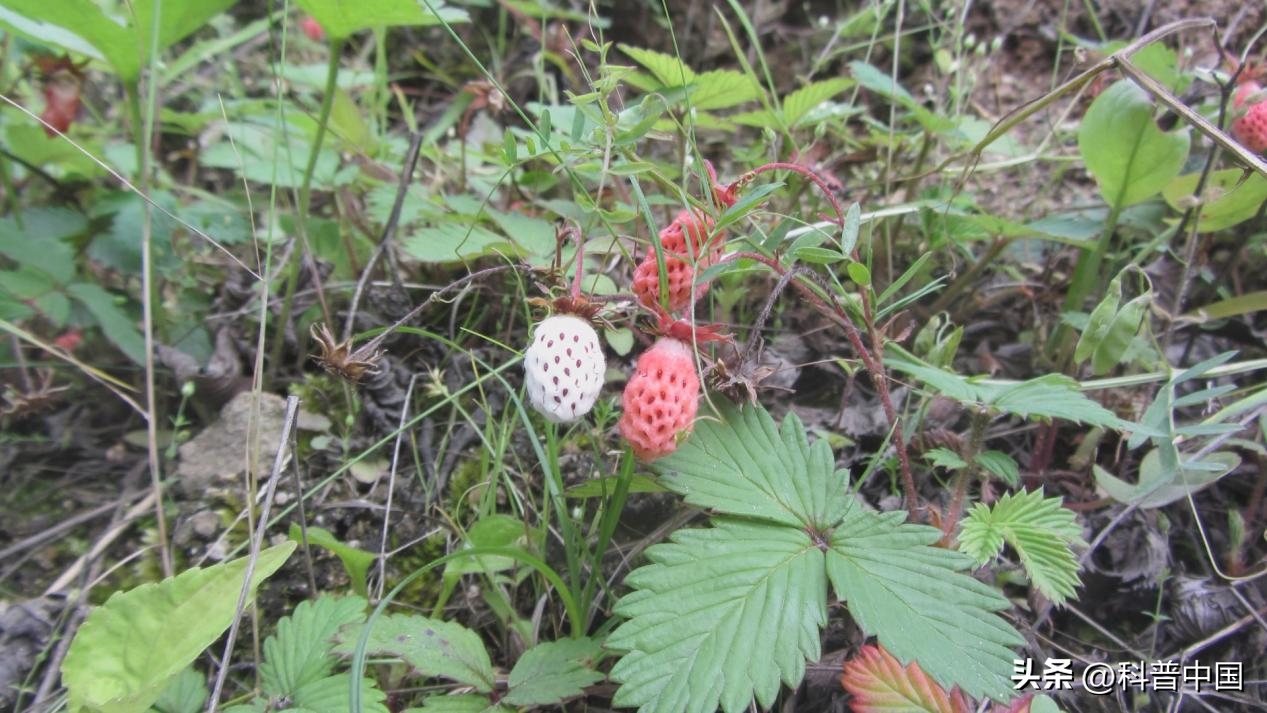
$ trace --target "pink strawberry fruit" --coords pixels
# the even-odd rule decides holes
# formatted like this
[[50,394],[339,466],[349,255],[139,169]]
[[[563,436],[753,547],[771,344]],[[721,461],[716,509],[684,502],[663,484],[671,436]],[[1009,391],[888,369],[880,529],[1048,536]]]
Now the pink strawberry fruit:
[[[659,239],[664,256],[666,273],[668,280],[669,311],[677,313],[686,309],[708,289],[707,283],[696,284],[693,293],[692,288],[697,269],[703,270],[715,263],[721,254],[723,235],[711,233],[714,222],[708,215],[683,210],[679,213],[672,223],[660,232]],[[635,270],[633,288],[641,303],[653,309],[660,302],[659,269],[654,249],[650,249]]]
[[1267,100],[1260,100],[1250,104],[1252,96],[1264,90],[1259,83],[1251,81],[1243,84],[1239,87],[1234,98],[1234,107],[1239,115],[1232,123],[1232,133],[1244,147],[1256,153],[1261,153],[1267,149]]
[[585,320],[569,314],[559,314],[546,319],[537,325],[533,342],[526,352],[524,361],[526,388],[531,405],[548,420],[557,423],[573,421],[583,416],[591,410],[604,383],[606,364],[601,344],[593,327]]
[[623,393],[623,415],[619,422],[620,431],[633,448],[635,456],[646,463],[676,451],[679,435],[690,431],[697,411],[700,387],[691,350],[687,344],[670,337],[663,337],[639,357],[633,374]]
[[316,19],[310,16],[305,16],[301,22],[301,30],[307,37],[315,42],[322,42],[325,38],[325,34],[324,29]]

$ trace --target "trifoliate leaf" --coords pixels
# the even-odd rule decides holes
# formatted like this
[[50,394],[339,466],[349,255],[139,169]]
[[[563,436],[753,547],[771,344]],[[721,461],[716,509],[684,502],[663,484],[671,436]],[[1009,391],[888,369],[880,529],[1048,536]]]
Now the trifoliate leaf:
[[768,708],[778,691],[780,681],[795,686],[804,674],[805,660],[818,657],[820,628],[825,621],[826,582],[830,580],[861,628],[906,661],[913,659],[939,683],[1003,700],[1014,696],[1009,679],[1014,654],[1006,647],[1022,643],[1018,634],[994,613],[1008,604],[995,590],[957,571],[970,566],[971,559],[959,553],[930,546],[942,536],[936,528],[904,524],[905,513],[872,514],[848,496],[847,472],[837,469],[829,447],[821,440],[810,445],[800,420],[790,414],[779,428],[760,406],[740,408],[720,400],[717,417],[700,419],[692,436],[671,455],[656,462],[663,483],[693,503],[720,513],[707,529],[681,530],[646,553],[652,563],[633,572],[625,582],[635,589],[617,602],[616,613],[630,618],[608,637],[607,647],[627,652],[612,670],[611,678],[622,683],[615,705],[637,707],[644,713],[723,710],[736,713],[756,702]]
[[991,507],[977,502],[963,522],[959,548],[981,564],[996,556],[1005,542],[1015,549],[1033,584],[1052,602],[1061,604],[1074,594],[1080,583],[1078,576],[1079,563],[1069,545],[1082,542],[1081,531],[1073,512],[1061,506],[1062,499],[1058,497],[1045,498],[1041,490],[1007,494]]
[[259,670],[265,691],[277,696],[293,698],[300,688],[330,675],[337,660],[332,654],[334,637],[343,625],[364,621],[366,601],[358,597],[337,598],[323,595],[316,600],[301,602],[290,615],[278,621],[277,633],[264,641],[264,661]]
[[932,546],[943,534],[936,528],[906,523],[903,512],[872,513],[855,506],[832,532],[826,559],[828,574],[837,593],[865,634],[877,636],[881,645],[904,662],[914,660],[941,685],[957,685],[973,697],[987,696],[1002,701],[1015,696],[1009,681],[1014,654],[1008,647],[1023,644],[1021,637],[993,612],[1007,608],[1008,602],[997,591],[958,571],[971,566],[973,560],[957,552]]
[[551,705],[573,696],[582,695],[584,688],[604,679],[604,675],[592,669],[593,663],[601,654],[601,642],[587,638],[580,638],[541,643],[525,652],[516,663],[509,676],[509,691],[502,699],[505,703],[516,706]]
[[854,713],[893,713],[897,712],[924,713],[967,713],[970,709],[957,689],[950,694],[925,674],[916,663],[912,663],[905,667],[882,647],[867,645],[862,647],[857,655],[844,664],[844,673],[841,679],[842,686],[853,696],[849,706]]
[[662,474],[662,484],[683,495],[688,503],[722,513],[767,520],[789,526],[825,529],[841,518],[850,501],[846,491],[847,471],[835,471],[832,451],[823,439],[809,445],[803,424],[794,414],[789,414],[779,429],[764,408],[737,409],[726,409],[725,421],[700,420],[686,445],[656,463]]
[[[398,657],[424,676],[445,678],[469,685],[483,692],[491,691],[495,683],[495,674],[484,644],[476,633],[459,624],[412,615],[397,614],[380,617],[374,625],[367,643],[366,651],[372,654]],[[355,651],[363,627],[347,627],[339,634],[336,652],[349,655]]]
[[[195,568],[156,583],[143,584],[131,590],[113,594],[105,604],[93,610],[80,627],[62,664],[62,680],[69,693],[69,708],[72,713],[86,708],[107,713],[144,710],[160,697],[168,683],[229,628],[235,615],[249,560],[245,557],[204,569]],[[289,542],[258,553],[248,594],[252,597],[258,584],[279,569],[296,547]]]
[[653,564],[634,570],[625,581],[636,590],[620,600],[615,612],[630,619],[608,636],[607,647],[628,652],[613,668],[610,676],[623,684],[614,698],[614,706],[638,707],[644,713],[666,713],[690,710],[709,711],[721,706],[728,713],[747,710],[755,694],[762,707],[772,706],[781,681],[793,686],[803,678],[806,660],[820,657],[818,629],[826,623],[826,585],[822,553],[807,533],[797,528],[762,522],[716,519],[714,528],[678,530],[668,543],[651,546],[646,553]]

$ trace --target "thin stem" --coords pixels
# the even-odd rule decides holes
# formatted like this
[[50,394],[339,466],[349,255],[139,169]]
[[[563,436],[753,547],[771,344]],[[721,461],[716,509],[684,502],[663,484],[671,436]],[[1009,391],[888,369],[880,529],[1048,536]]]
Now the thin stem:
[[968,487],[981,468],[976,462],[976,458],[984,442],[986,431],[990,421],[990,414],[983,409],[973,413],[969,440],[961,456],[967,465],[956,473],[956,488],[943,523],[944,540],[949,541],[961,514]]
[[[298,195],[296,222],[298,233],[304,235],[309,214],[312,182],[327,128],[336,90],[341,51],[344,42],[343,38],[331,39],[326,81],[317,121],[317,131],[312,144]],[[276,331],[270,354],[269,369],[277,370],[285,340],[285,326],[289,321],[298,280],[300,257],[294,256],[293,260],[288,264],[280,322],[283,326]]]

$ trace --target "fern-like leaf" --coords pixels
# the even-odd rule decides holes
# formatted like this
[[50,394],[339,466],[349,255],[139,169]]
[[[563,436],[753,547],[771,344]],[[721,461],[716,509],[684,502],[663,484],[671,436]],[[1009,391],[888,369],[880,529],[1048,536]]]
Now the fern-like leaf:
[[842,686],[854,697],[849,706],[854,713],[895,713],[899,711],[914,713],[966,713],[970,710],[957,688],[949,693],[926,675],[917,664],[912,663],[905,667],[882,647],[867,645],[862,647],[858,654],[844,664],[844,672],[841,678]]
[[718,419],[700,419],[692,436],[674,454],[656,462],[664,484],[694,504],[717,512],[710,528],[678,531],[669,542],[648,549],[650,564],[632,573],[626,582],[635,589],[619,601],[616,612],[630,618],[608,638],[608,647],[626,652],[611,674],[620,683],[616,705],[637,706],[644,713],[723,710],[734,713],[749,706],[754,696],[763,707],[772,703],[781,681],[793,686],[803,677],[805,660],[819,656],[819,628],[825,623],[826,582],[830,581],[862,628],[905,661],[914,660],[943,686],[958,685],[970,694],[1006,700],[1014,695],[1008,681],[1013,655],[1007,647],[1022,643],[1018,634],[994,613],[1008,604],[997,592],[958,571],[972,565],[967,555],[930,546],[941,536],[938,529],[904,523],[905,513],[872,514],[848,496],[847,472],[836,469],[830,448],[823,440],[810,444],[800,420],[790,414],[779,428],[764,409],[723,404]]
[[963,522],[959,548],[981,564],[996,556],[1005,542],[1013,547],[1033,584],[1052,602],[1060,604],[1072,597],[1080,584],[1078,560],[1070,548],[1071,544],[1082,543],[1081,529],[1076,522],[1073,512],[1061,506],[1062,499],[1058,497],[1045,498],[1041,489],[1036,491],[1011,493],[1003,497],[991,507],[980,503],[975,505]]

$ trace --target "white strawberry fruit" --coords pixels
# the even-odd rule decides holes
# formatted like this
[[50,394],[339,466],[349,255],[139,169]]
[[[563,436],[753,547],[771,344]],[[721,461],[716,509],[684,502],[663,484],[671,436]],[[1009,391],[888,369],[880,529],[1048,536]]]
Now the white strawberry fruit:
[[561,314],[547,318],[537,325],[533,342],[526,352],[524,361],[527,392],[532,406],[549,421],[559,423],[571,422],[583,416],[591,410],[603,385],[606,366],[604,354],[597,333],[587,321],[569,314]]

